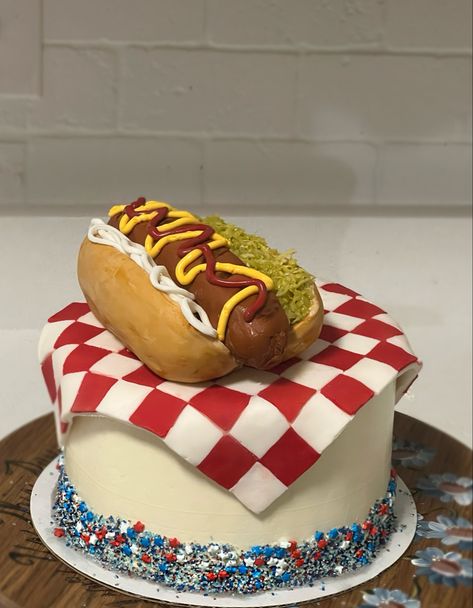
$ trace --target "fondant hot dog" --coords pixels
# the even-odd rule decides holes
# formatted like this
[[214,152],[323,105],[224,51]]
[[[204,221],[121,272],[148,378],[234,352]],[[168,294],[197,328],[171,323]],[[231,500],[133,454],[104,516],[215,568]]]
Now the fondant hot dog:
[[229,249],[229,241],[189,212],[178,210],[165,203],[141,198],[130,204],[111,207],[108,224],[93,219],[88,235],[81,248],[78,267],[79,281],[91,308],[101,322],[134,352],[152,370],[167,379],[186,382],[197,382],[224,375],[240,364],[266,370],[302,351],[317,337],[321,326],[322,308],[315,284],[310,308],[303,319],[292,325],[275,292],[274,280],[268,274],[250,267]]

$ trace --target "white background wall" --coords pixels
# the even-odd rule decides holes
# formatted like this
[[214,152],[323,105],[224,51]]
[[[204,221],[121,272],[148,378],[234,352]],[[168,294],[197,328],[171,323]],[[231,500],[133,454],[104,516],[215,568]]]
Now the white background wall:
[[104,200],[124,200],[143,194],[193,205],[252,212],[258,207],[264,211],[287,205],[309,211],[367,206],[456,211],[469,202],[472,193],[467,171],[471,160],[471,0],[0,0],[0,212],[13,213],[25,204],[41,212],[48,206],[103,207]]
[[[345,283],[389,310],[403,326],[425,368],[400,409],[441,428],[471,446],[471,225],[468,217],[471,198],[471,0],[0,0],[0,215],[33,215],[29,219],[3,218],[0,245],[0,437],[37,415],[50,411],[35,353],[40,328],[49,315],[81,295],[75,277],[75,256],[91,215],[103,215],[110,203],[131,200],[140,195],[159,198],[200,211],[205,209],[241,217],[242,226],[260,231],[278,248],[296,247],[301,263],[315,274]],[[279,218],[288,205],[293,217]]]

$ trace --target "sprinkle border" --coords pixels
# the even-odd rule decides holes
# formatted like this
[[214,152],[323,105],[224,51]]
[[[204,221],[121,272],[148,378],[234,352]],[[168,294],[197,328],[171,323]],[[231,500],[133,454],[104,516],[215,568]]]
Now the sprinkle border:
[[256,545],[244,550],[238,550],[228,544],[213,543],[206,545],[195,543],[182,543],[176,538],[166,537],[147,530],[144,524],[94,513],[80,497],[68,477],[61,456],[57,465],[59,472],[53,514],[56,526],[53,531],[55,536],[64,538],[67,545],[89,555],[108,569],[130,574],[168,586],[177,590],[211,594],[222,593],[245,594],[311,585],[322,578],[335,576],[355,570],[372,562],[387,541],[395,526],[393,507],[396,493],[396,473],[392,471],[386,494],[382,499],[375,501],[365,521],[324,532],[316,531],[310,539],[301,541],[290,540],[268,545]]

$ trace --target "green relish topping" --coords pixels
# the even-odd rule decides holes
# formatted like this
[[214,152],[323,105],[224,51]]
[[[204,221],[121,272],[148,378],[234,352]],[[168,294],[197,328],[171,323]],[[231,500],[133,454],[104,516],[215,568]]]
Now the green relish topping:
[[212,227],[219,234],[228,240],[230,248],[246,265],[268,275],[273,281],[276,294],[291,324],[294,324],[306,317],[312,304],[312,289],[314,277],[299,266],[294,256],[294,249],[282,253],[268,245],[265,239],[261,236],[249,234],[240,227],[226,222],[217,215],[202,218],[202,222]]

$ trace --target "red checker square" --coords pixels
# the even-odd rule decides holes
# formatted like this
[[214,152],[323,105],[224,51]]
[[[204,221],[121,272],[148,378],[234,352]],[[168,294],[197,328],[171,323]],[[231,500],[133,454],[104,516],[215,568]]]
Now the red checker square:
[[285,378],[281,378],[259,393],[259,396],[265,399],[277,407],[290,423],[294,420],[303,406],[316,392],[316,390],[302,385]]
[[72,373],[82,371],[87,371],[98,361],[107,355],[110,352],[104,349],[84,344],[81,344],[69,354],[64,363],[63,370],[63,374]]
[[417,361],[416,357],[399,347],[386,342],[380,342],[367,356],[370,358],[387,364],[399,371],[403,369],[407,366]]
[[190,404],[218,425],[223,430],[228,431],[234,424],[247,405],[251,396],[223,386],[216,385],[212,385],[190,399]]
[[54,322],[68,320],[76,320],[90,311],[88,304],[84,302],[76,302],[70,304],[60,311],[49,318],[48,322],[52,323]]
[[352,299],[335,309],[335,312],[359,318],[368,319],[380,314],[386,313],[385,311],[372,303],[357,299]]
[[291,428],[266,452],[266,454],[259,460],[265,466],[279,479],[287,486],[291,484],[318,460],[320,454],[315,450]]
[[104,329],[80,322],[74,322],[63,331],[57,339],[54,345],[54,348],[58,348],[61,346],[68,344],[81,344],[104,332]]
[[321,289],[326,291],[333,292],[350,296],[355,297],[359,295],[358,293],[348,288],[337,283],[329,283],[324,285],[323,285]]
[[138,357],[132,352],[126,348],[121,349],[123,350],[118,351],[118,354],[120,354],[124,356],[126,356],[133,359],[138,359]]
[[153,373],[150,369],[143,365],[129,374],[123,377],[123,380],[134,383],[146,386],[155,387],[164,382],[162,378]]
[[229,435],[224,435],[213,448],[201,463],[197,467],[200,471],[227,489],[232,488],[240,479],[253,465],[257,460],[256,456],[237,441],[236,439]]
[[133,424],[146,429],[156,434],[161,437],[165,437],[186,405],[185,401],[158,390],[154,390],[148,394],[129,419]]
[[401,335],[402,333],[399,329],[394,326],[375,319],[369,319],[364,322],[351,332],[353,333],[381,340],[385,340],[396,335]]
[[374,392],[362,383],[353,378],[340,374],[323,387],[321,393],[341,409],[350,415],[354,414],[373,397]]
[[56,385],[53,368],[52,359],[52,354],[50,354],[44,360],[41,365],[42,372],[47,388],[50,398],[53,403],[56,398]]
[[310,360],[313,362],[335,367],[344,371],[348,369],[363,358],[363,355],[362,355],[331,345],[311,358]]
[[319,338],[321,339],[332,343],[348,333],[346,330],[327,325],[323,325]]
[[95,411],[98,406],[106,394],[116,382],[116,379],[111,378],[91,373],[87,373],[83,379],[70,411],[81,412]]
[[266,370],[270,372],[279,375],[284,371],[296,363],[297,363],[302,360],[298,357],[292,357],[292,358],[285,361],[279,364],[268,370]]

